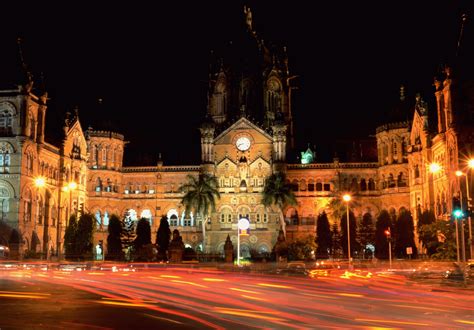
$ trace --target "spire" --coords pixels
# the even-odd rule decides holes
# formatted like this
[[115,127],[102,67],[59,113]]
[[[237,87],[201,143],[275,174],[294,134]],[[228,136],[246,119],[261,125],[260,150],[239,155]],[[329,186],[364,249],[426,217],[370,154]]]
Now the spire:
[[252,13],[250,8],[247,8],[247,6],[244,6],[244,11],[246,24],[248,29],[251,31],[253,30],[252,25]]
[[22,48],[22,40],[19,36],[17,39],[18,50],[18,54],[21,66],[26,78],[25,88],[27,93],[31,92],[31,90],[33,86],[33,76],[29,70],[28,69],[26,64],[24,60]]
[[405,101],[405,87],[402,85],[400,85],[400,101],[403,101],[401,102]]
[[461,46],[464,29],[465,23],[467,19],[467,14],[465,13],[464,12],[461,16],[461,26],[458,40],[457,45],[456,53],[456,57],[458,57]]

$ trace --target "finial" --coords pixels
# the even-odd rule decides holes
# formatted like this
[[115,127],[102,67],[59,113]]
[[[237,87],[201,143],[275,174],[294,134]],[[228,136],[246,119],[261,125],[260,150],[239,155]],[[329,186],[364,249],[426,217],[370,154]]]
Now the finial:
[[459,54],[459,50],[460,51],[463,34],[464,26],[467,19],[467,14],[465,13],[464,12],[461,16],[461,26],[458,40],[456,52],[456,58]]
[[103,103],[103,98],[98,98],[97,102],[98,102],[99,105],[102,105]]
[[252,31],[252,14],[251,9],[244,6],[244,14],[246,15],[245,20],[246,18],[246,24],[249,30]]
[[404,101],[405,99],[405,87],[402,85],[400,85],[400,101]]

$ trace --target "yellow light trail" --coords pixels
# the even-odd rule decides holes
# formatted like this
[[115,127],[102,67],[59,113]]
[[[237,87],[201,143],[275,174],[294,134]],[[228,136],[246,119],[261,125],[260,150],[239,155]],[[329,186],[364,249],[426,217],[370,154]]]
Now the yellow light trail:
[[242,292],[254,294],[261,294],[261,293],[254,291],[247,290],[235,288],[229,288],[230,290]]
[[291,289],[294,287],[281,285],[272,284],[262,283],[258,283],[257,285],[266,287],[281,288]]
[[167,278],[181,278],[181,276],[167,275],[160,275],[160,277]]
[[336,294],[340,296],[351,297],[363,297],[365,296],[360,294],[344,293],[338,293]]
[[17,294],[0,294],[1,297],[21,298],[25,298],[40,299],[44,299],[47,297],[43,296],[35,295]]
[[174,323],[178,324],[182,324],[184,323],[174,320],[168,318],[160,317],[157,316],[144,313],[145,316],[149,317],[154,319],[163,320]]
[[473,321],[461,320],[455,320],[455,322],[466,324],[474,325],[474,322]]
[[233,315],[246,317],[260,319],[270,321],[284,321],[284,319],[273,317],[268,316],[259,314],[255,314],[251,312],[242,311],[234,310],[219,309],[218,311],[219,313]]
[[391,304],[391,306],[398,307],[414,309],[427,310],[437,311],[446,312],[450,312],[450,310],[437,308],[427,307],[419,306],[415,306],[399,304]]
[[7,291],[0,291],[0,294],[14,294],[23,295],[21,294],[30,295],[46,296],[50,296],[52,294],[47,293],[43,293],[29,292],[25,292]]
[[263,301],[267,301],[267,299],[259,298],[251,296],[243,295],[241,295],[242,297],[247,298],[253,300]]
[[357,321],[370,322],[378,322],[383,323],[398,324],[411,325],[424,326],[428,326],[430,325],[425,323],[409,322],[399,321],[389,320],[385,320],[367,319],[356,319],[358,318],[354,319]]
[[196,286],[198,287],[209,288],[206,286],[195,283],[187,281],[176,280],[172,280],[171,282],[178,283],[186,284]]
[[224,282],[227,280],[222,279],[210,278],[203,278],[204,281],[215,282]]
[[95,301],[98,303],[108,305],[113,305],[131,307],[147,307],[147,305],[146,304],[136,303],[132,303],[113,301]]

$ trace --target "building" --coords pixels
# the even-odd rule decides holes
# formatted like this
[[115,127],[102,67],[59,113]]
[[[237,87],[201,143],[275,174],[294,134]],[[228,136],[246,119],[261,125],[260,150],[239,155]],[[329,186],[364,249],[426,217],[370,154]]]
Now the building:
[[[427,104],[419,97],[410,104],[401,90],[400,103],[412,113],[412,120],[388,122],[376,128],[377,162],[340,162],[336,157],[329,163],[317,163],[311,148],[301,154],[301,163],[289,163],[287,154],[295,149],[291,100],[292,82],[286,50],[264,42],[253,29],[250,9],[246,9],[244,32],[241,39],[216,54],[211,66],[207,114],[201,126],[201,163],[194,166],[167,166],[160,160],[155,166],[123,167],[122,162],[125,150],[124,136],[116,132],[82,129],[78,114],[69,114],[64,121],[62,142],[58,147],[45,141],[45,118],[47,111],[47,93],[33,91],[31,78],[16,88],[0,91],[0,197],[2,204],[2,219],[0,229],[0,244],[9,244],[13,255],[23,255],[28,251],[41,252],[46,256],[62,251],[65,226],[70,215],[83,208],[95,215],[97,226],[95,244],[106,241],[108,219],[112,213],[135,220],[148,218],[155,234],[161,216],[166,215],[171,226],[180,230],[184,243],[195,249],[202,249],[201,219],[192,214],[186,215],[180,202],[182,195],[178,190],[188,175],[196,175],[202,170],[217,176],[221,196],[216,211],[207,223],[207,251],[221,253],[228,234],[235,242],[237,221],[242,217],[250,219],[250,235],[242,238],[242,255],[270,252],[276,241],[280,225],[278,214],[275,210],[265,209],[261,203],[261,195],[267,176],[276,171],[285,171],[299,204],[284,210],[288,241],[315,234],[316,216],[323,211],[333,213],[328,204],[350,191],[358,203],[352,208],[358,219],[369,212],[374,219],[383,208],[395,216],[403,209],[410,210],[417,220],[418,210],[432,209],[440,219],[449,219],[452,197],[459,193],[460,185],[455,176],[455,170],[462,169],[472,141],[472,100],[463,96],[472,95],[447,67],[436,82],[437,118],[429,118]],[[429,164],[436,162],[442,167],[438,173],[431,173]],[[45,182],[38,181],[37,177],[45,177]],[[437,129],[431,130],[433,123],[437,123]]]

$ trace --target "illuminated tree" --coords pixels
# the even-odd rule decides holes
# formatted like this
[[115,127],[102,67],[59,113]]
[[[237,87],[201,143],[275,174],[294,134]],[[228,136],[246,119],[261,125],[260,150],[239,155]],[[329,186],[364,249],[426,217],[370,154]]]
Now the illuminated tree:
[[317,255],[318,258],[328,258],[328,251],[331,247],[331,232],[329,222],[327,216],[325,212],[319,214],[317,221],[316,233]]
[[285,237],[286,237],[286,225],[285,220],[283,214],[283,207],[286,205],[297,205],[297,201],[293,192],[290,185],[286,181],[286,176],[282,173],[276,173],[268,177],[265,183],[264,189],[262,193],[262,203],[265,207],[269,207],[276,206],[278,211],[280,220],[281,228]]
[[425,210],[423,213],[419,212],[419,216],[417,224],[417,231],[419,240],[422,244],[423,248],[426,248],[426,253],[430,256],[435,253],[438,246],[438,241],[436,232],[434,236],[429,229],[433,227],[427,226],[436,222],[435,213],[431,210]]
[[220,199],[220,194],[218,190],[218,182],[216,177],[207,173],[201,172],[197,177],[190,175],[187,176],[187,182],[180,187],[179,190],[184,193],[181,203],[185,208],[185,214],[188,215],[191,211],[200,218],[202,219],[203,252],[206,252],[206,223],[211,213],[215,211],[216,199]]

